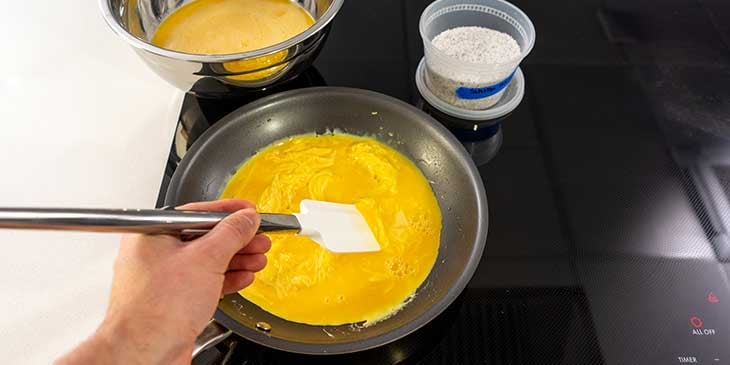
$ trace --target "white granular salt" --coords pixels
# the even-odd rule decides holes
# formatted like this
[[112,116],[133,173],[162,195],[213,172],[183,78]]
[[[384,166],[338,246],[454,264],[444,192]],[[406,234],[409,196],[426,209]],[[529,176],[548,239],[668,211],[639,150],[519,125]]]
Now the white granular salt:
[[462,87],[467,88],[481,88],[495,84],[505,79],[513,72],[517,65],[510,63],[519,57],[521,50],[516,40],[508,34],[483,27],[469,26],[449,29],[437,35],[432,41],[433,46],[446,55],[462,62],[481,64],[485,66],[470,65],[466,68],[451,64],[444,64],[427,60],[427,83],[434,94],[444,101],[452,105],[466,109],[476,110],[489,108],[499,101],[503,91],[490,96],[478,99],[465,99],[458,96],[456,90]]
[[467,27],[459,27],[447,30],[439,34],[432,40],[432,44],[438,49],[448,55],[463,61],[475,63],[498,63],[507,61],[518,56],[521,51],[519,46],[515,39],[508,34],[487,28],[472,26]]

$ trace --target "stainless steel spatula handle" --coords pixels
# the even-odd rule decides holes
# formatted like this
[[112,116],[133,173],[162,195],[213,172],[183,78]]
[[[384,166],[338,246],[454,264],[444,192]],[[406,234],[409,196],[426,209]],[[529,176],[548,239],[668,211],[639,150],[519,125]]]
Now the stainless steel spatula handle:
[[[101,209],[47,208],[0,208],[0,228],[23,229],[65,230],[99,232],[135,233],[155,234],[168,233],[188,235],[201,235],[208,231],[212,228],[229,214],[223,212],[162,210]],[[261,214],[260,232],[296,230],[302,229],[295,215],[278,214]]]

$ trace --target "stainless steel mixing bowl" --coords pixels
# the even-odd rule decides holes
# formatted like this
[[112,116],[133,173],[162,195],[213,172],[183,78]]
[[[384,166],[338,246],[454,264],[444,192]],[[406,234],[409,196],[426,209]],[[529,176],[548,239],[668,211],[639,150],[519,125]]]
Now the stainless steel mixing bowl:
[[183,91],[190,91],[201,96],[217,97],[241,89],[259,89],[296,76],[310,65],[325,42],[332,20],[341,7],[344,0],[294,0],[312,15],[316,23],[304,32],[281,43],[257,50],[233,54],[217,55],[192,54],[173,51],[155,46],[150,41],[160,23],[168,15],[192,0],[100,0],[102,13],[112,30],[133,47],[141,58],[160,76]]

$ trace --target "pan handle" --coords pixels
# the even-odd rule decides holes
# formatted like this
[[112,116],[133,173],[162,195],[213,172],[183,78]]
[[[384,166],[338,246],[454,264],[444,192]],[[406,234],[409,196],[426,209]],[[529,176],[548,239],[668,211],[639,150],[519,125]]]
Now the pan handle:
[[231,330],[226,328],[214,320],[211,320],[207,325],[200,335],[196,338],[192,354],[193,359],[197,357],[202,352],[214,346],[232,334]]

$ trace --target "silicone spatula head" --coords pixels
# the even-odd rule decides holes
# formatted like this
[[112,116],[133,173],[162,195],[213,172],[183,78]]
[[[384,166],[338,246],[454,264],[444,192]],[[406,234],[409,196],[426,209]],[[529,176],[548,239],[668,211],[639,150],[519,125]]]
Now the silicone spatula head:
[[380,246],[366,221],[354,205],[343,204],[310,200],[302,200],[300,204],[300,213],[295,214],[301,226],[299,234],[310,238],[331,252],[340,253],[373,252],[380,251]]

